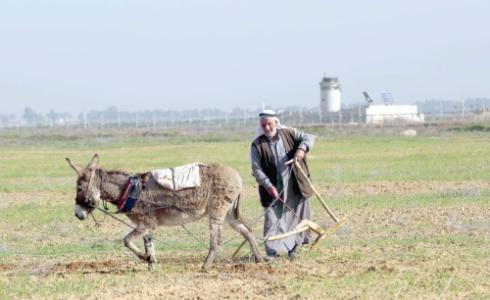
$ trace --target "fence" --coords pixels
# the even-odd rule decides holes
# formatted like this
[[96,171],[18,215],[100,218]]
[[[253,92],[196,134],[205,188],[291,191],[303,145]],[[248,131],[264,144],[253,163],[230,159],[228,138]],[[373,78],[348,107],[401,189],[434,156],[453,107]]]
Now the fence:
[[[128,113],[112,115],[105,115],[101,113],[96,115],[80,114],[78,118],[71,118],[67,117],[55,119],[39,118],[29,121],[14,117],[0,119],[0,128],[81,128],[85,129],[92,128],[148,128],[146,129],[165,127],[169,128],[176,127],[184,127],[193,128],[206,126],[211,127],[248,127],[257,125],[257,112],[250,112],[244,111],[239,114],[235,113],[195,114],[160,114],[148,112],[140,113]],[[319,110],[299,110],[281,111],[280,116],[281,122],[290,126],[300,127],[307,126],[332,126],[374,124],[374,125],[389,126],[426,123],[451,123],[458,122],[465,123],[490,121],[490,113],[484,112],[460,112],[425,114],[386,114],[366,115],[365,111],[356,108],[322,115]]]

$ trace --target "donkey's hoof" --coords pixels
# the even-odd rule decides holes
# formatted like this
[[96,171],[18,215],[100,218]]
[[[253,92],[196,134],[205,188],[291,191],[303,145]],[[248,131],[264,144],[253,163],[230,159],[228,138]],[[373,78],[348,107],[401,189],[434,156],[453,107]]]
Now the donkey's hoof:
[[157,260],[155,256],[154,255],[151,255],[147,256],[144,260],[148,262],[149,264],[152,263],[157,263]]
[[260,263],[264,262],[264,258],[261,256],[254,256],[254,262],[256,263]]
[[154,263],[150,262],[148,264],[148,271],[152,272],[154,269]]
[[204,265],[203,265],[200,270],[201,273],[209,273],[209,267]]

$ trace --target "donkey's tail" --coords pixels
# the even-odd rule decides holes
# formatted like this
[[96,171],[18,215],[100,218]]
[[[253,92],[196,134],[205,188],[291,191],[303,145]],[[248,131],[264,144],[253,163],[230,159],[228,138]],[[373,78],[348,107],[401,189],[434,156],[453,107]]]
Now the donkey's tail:
[[233,214],[235,218],[240,220],[241,219],[240,206],[241,193],[240,193],[237,198],[235,202],[234,203],[233,210]]
[[240,211],[240,207],[241,193],[240,193],[237,198],[234,204],[233,209],[233,216],[234,216],[236,220],[240,221],[250,232],[253,232],[253,228],[249,226],[247,221],[243,218]]

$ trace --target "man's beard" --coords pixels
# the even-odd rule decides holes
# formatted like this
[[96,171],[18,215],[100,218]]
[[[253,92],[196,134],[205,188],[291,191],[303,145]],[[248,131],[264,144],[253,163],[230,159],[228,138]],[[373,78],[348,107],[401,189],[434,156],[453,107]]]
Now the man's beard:
[[273,129],[272,131],[268,132],[264,132],[267,137],[271,138],[275,137],[275,136],[277,132],[277,128]]

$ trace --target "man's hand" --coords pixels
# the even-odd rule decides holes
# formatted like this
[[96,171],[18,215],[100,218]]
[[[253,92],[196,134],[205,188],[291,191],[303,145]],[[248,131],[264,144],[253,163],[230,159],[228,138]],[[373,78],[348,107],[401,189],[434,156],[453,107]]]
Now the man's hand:
[[275,199],[279,197],[279,194],[277,190],[274,186],[271,186],[271,187],[267,189],[268,194]]
[[306,154],[304,150],[300,149],[297,149],[294,156],[295,161],[302,161],[300,160],[304,159],[305,155]]

